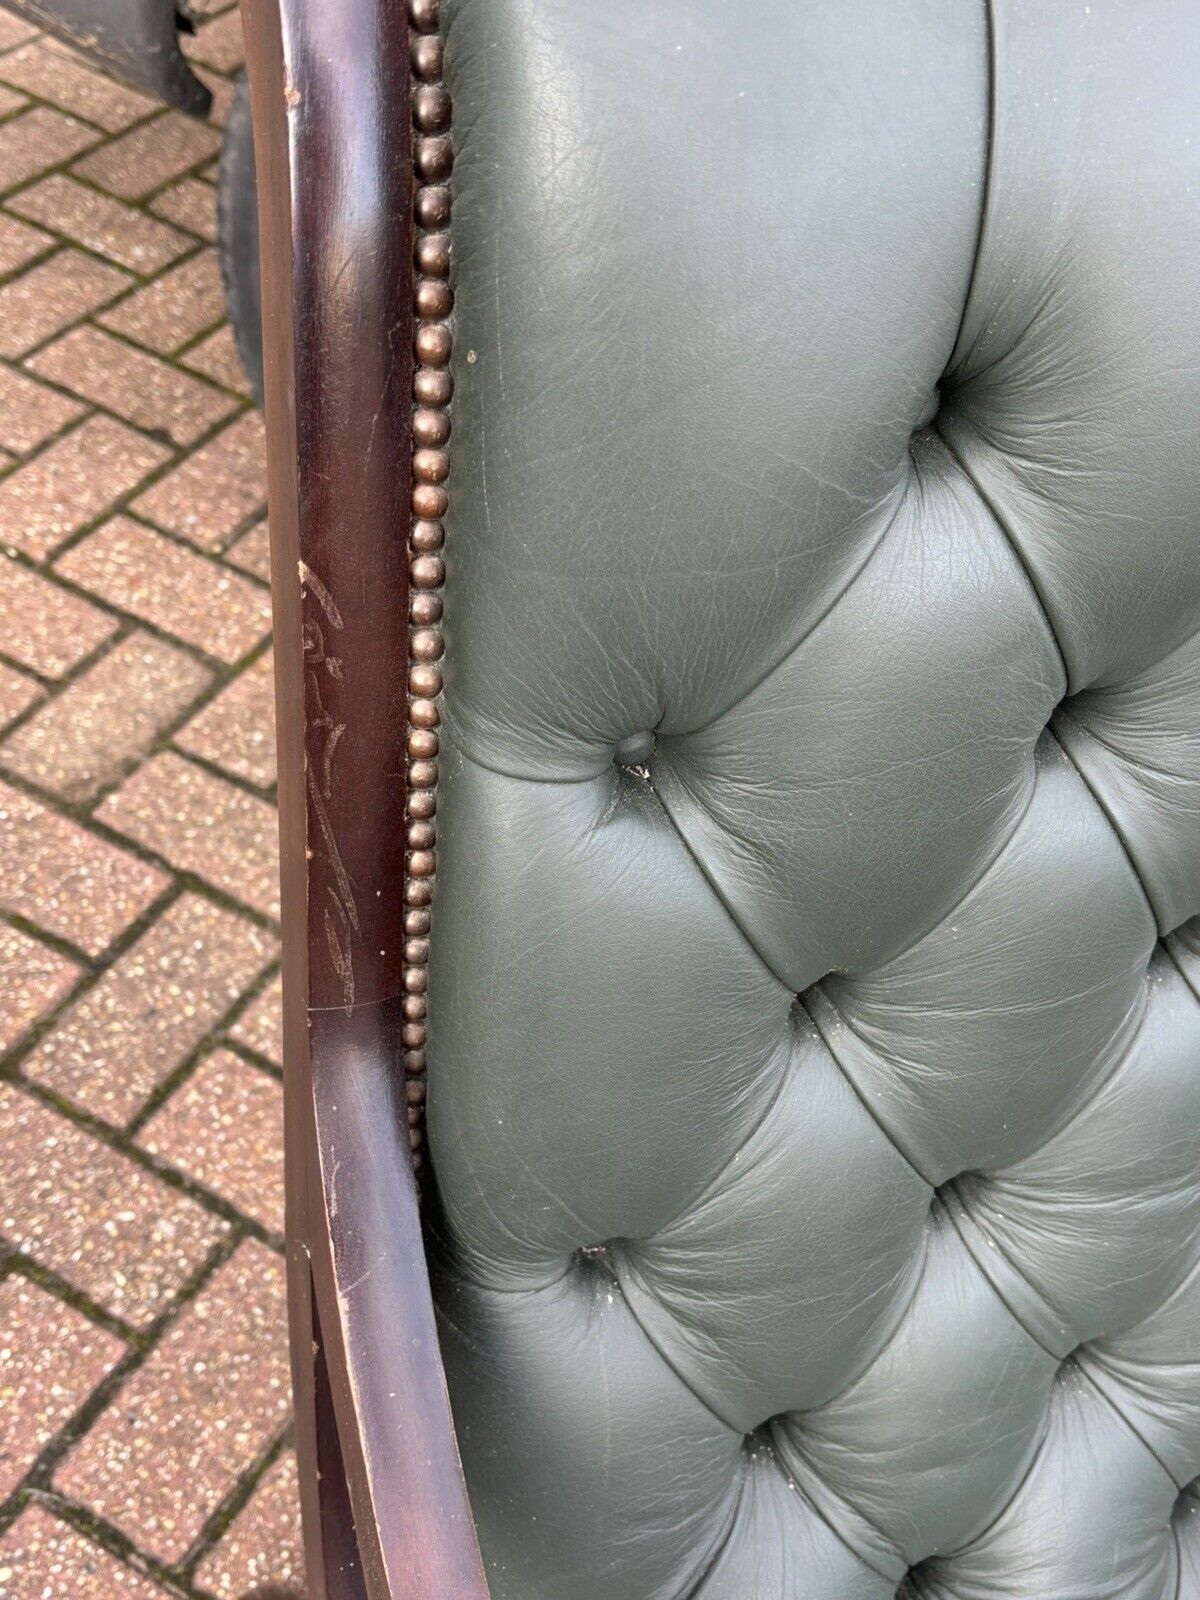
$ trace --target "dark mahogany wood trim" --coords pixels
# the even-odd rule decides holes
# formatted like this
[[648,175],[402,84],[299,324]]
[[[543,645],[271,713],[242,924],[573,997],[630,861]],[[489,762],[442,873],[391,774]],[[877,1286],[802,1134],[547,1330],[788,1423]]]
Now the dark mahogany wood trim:
[[399,0],[243,0],[259,185],[282,857],[288,1242],[293,1361],[309,1593],[318,1600],[488,1600],[454,1436],[429,1291],[402,1084],[405,747],[414,309],[409,24]]

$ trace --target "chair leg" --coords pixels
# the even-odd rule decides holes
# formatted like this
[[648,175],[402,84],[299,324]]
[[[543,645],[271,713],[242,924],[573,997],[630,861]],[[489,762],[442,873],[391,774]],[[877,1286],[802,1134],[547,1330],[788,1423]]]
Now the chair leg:
[[289,1271],[291,1298],[293,1383],[301,1490],[310,1500],[303,1517],[308,1600],[367,1600],[338,1429],[307,1250],[300,1245],[292,1250]]

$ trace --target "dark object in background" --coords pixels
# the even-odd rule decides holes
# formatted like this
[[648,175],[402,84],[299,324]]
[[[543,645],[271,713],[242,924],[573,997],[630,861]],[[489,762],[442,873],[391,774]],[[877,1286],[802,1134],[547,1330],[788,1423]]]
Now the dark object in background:
[[177,33],[194,31],[190,13],[183,7],[177,9],[171,0],[2,0],[4,7],[68,43],[112,75],[182,111],[202,118],[208,115],[212,100],[209,92],[190,67],[180,47]]
[[262,406],[263,388],[260,264],[255,165],[248,84],[244,71],[238,79],[224,134],[217,183],[217,247],[228,310],[245,376],[256,404]]
[[[192,70],[180,46],[178,33],[195,31],[187,5],[176,6],[172,0],[0,0],[0,5],[72,46],[107,73],[179,110],[206,119],[212,104],[212,95]],[[223,140],[218,181],[218,251],[231,321],[247,381],[256,403],[262,402],[262,349],[260,313],[258,232],[253,151],[245,75],[239,79]]]

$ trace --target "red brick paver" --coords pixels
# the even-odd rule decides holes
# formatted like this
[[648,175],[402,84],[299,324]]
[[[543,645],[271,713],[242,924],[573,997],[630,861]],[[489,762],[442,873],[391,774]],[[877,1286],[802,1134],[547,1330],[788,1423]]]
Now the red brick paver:
[[256,1588],[288,1584],[298,1588],[304,1578],[298,1514],[298,1486],[295,1456],[289,1449],[264,1476],[251,1499],[214,1550],[201,1565],[197,1573],[198,1582],[223,1600],[233,1600]]
[[0,760],[12,771],[68,800],[91,800],[102,787],[115,780],[148,751],[158,733],[203,691],[211,681],[209,672],[192,657],[158,639],[136,631],[128,635],[11,736],[0,752]]
[[0,1543],[0,1600],[98,1600],[163,1600],[169,1592],[154,1583],[42,1509],[34,1508],[20,1516]]
[[278,1235],[283,1232],[282,1139],[282,1092],[278,1080],[225,1049],[208,1057],[147,1124],[139,1140],[145,1149],[228,1201]]
[[199,36],[186,41],[215,97],[209,126],[164,109],[0,9],[0,1600],[237,1600],[250,1589],[303,1585],[283,1317],[279,954],[264,438],[237,361],[215,257],[214,157],[242,51],[234,0],[194,0]]
[[57,565],[58,573],[113,605],[228,663],[236,662],[263,639],[270,625],[269,599],[264,588],[128,518],[116,517],[64,554]]
[[284,1301],[283,1268],[277,1257],[260,1244],[247,1240],[192,1301],[143,1366],[125,1385],[118,1403],[106,1410],[55,1475],[58,1487],[128,1533],[135,1531],[149,1552],[167,1563],[183,1557],[244,1472],[254,1465],[288,1422],[289,1382],[283,1335]]
[[0,1283],[0,1469],[0,1499],[6,1498],[19,1484],[39,1454],[126,1351],[125,1343],[55,1296],[15,1273]]
[[27,1062],[27,1075],[101,1119],[120,1126],[129,1122],[156,1089],[223,1019],[276,954],[274,938],[244,918],[195,894],[185,894],[160,916],[64,1015]]

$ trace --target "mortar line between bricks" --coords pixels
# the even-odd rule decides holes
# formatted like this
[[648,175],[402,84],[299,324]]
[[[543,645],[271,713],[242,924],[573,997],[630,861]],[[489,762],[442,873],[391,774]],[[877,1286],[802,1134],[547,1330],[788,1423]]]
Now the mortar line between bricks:
[[[51,676],[11,655],[0,645],[0,662],[9,665],[34,679],[47,692],[49,699],[55,698],[110,653],[111,649],[131,636],[136,630],[128,626],[124,617],[114,618],[116,630],[74,663],[59,677]],[[29,719],[31,714],[47,704],[49,700],[42,700],[34,707],[26,708],[6,726],[9,733]],[[22,567],[42,577],[52,577],[26,561],[18,561]],[[65,586],[60,582],[56,586],[65,590]]]
[[[0,274],[0,289],[49,261],[60,247],[57,238],[50,236],[46,238],[45,247],[7,271]],[[19,222],[33,231],[45,235],[47,231],[8,211],[0,199],[0,215],[12,221]]]
[[85,1316],[94,1324],[139,1352],[150,1349],[151,1343],[146,1331],[138,1329],[102,1306],[89,1295],[55,1270],[24,1251],[14,1250],[0,1269],[0,1281],[18,1277],[41,1289]]
[[93,812],[157,754],[176,754],[247,793],[251,797],[274,805],[276,784],[260,787],[173,743],[174,738],[271,650],[272,638],[269,633],[232,667],[213,673],[214,660],[160,629],[127,625],[128,614],[121,613],[122,629],[55,684],[49,697],[24,709],[6,727],[0,740],[0,776],[21,777],[17,769],[10,769],[5,758],[5,746],[12,735],[46,709],[140,630],[168,645],[183,646],[182,652],[212,674],[211,680],[173,717],[161,724],[150,741],[124,763],[120,775],[97,786],[86,798],[75,801],[55,790],[47,788],[83,827],[93,826]]
[[[210,904],[216,904],[208,894],[199,894],[173,876],[167,889],[124,929],[100,957],[86,957],[86,971],[64,997],[42,1013],[0,1057],[0,1077],[9,1082],[29,1082],[21,1073],[21,1066],[76,1002],[94,987],[144,935],[150,932],[186,893],[193,893]],[[53,945],[57,938],[21,915],[5,912],[5,920],[32,938]],[[235,1006],[243,1002],[249,1007],[271,979],[263,978],[247,986]],[[268,963],[272,976],[281,969],[277,956]],[[69,956],[73,948],[68,941],[59,941],[67,948],[58,953]]]
[[[22,552],[11,551],[8,557],[41,577],[52,581],[65,592],[76,598],[89,602],[112,619],[119,626],[120,636],[112,639],[113,647],[136,631],[142,631],[165,643],[173,645],[198,664],[206,668],[218,677],[222,686],[226,686],[251,665],[260,653],[270,646],[271,634],[269,630],[233,663],[214,657],[153,621],[122,609],[95,591],[89,590],[54,567],[39,566]],[[76,667],[72,667],[60,680],[47,679],[47,687],[66,687],[78,678]],[[237,575],[240,570],[218,561],[219,569]],[[243,574],[261,590],[267,587],[250,574]],[[21,668],[19,660],[13,664]]]
[[12,1507],[39,1475],[49,1479],[54,1469],[84,1435],[124,1382],[160,1347],[163,1338],[214,1275],[232,1256],[245,1237],[232,1229],[216,1242],[195,1269],[186,1277],[160,1313],[143,1330],[137,1330],[109,1314],[94,1315],[98,1309],[90,1297],[66,1280],[42,1267],[35,1259],[18,1252],[18,1270],[13,1274],[26,1277],[101,1326],[111,1324],[109,1329],[130,1346],[128,1352],[114,1366],[121,1369],[118,1379],[108,1373],[39,1454],[37,1461],[50,1457],[39,1474],[37,1463],[24,1475],[21,1483],[0,1505],[0,1532],[12,1518]]
[[212,1600],[209,1595],[175,1576],[172,1569],[138,1547],[123,1531],[82,1503],[53,1488],[30,1487],[25,1493],[23,1504],[36,1505],[50,1512],[87,1540],[97,1545],[121,1564],[182,1600]]
[[[165,105],[153,106],[144,114],[118,130],[106,130],[80,113],[67,110],[33,91],[11,85],[26,96],[31,104],[14,112],[8,120],[15,120],[36,106],[76,122],[98,135],[91,144],[55,161],[31,176],[11,185],[3,194],[4,202],[46,177],[59,172],[73,178],[121,205],[137,208],[159,189],[188,176],[198,175],[200,170],[215,158],[211,151],[140,195],[126,197],[105,188],[103,184],[85,174],[72,172],[72,167],[135,133],[144,131],[155,123],[168,120],[172,108]],[[210,128],[220,141],[222,130],[215,122],[191,118],[197,126]]]
[[[48,235],[53,245],[75,248],[107,265],[118,267],[138,280],[134,287],[147,287],[166,270],[186,263],[206,249],[215,248],[212,241],[196,233],[185,224],[177,223],[151,209],[151,204],[173,186],[195,176],[194,172],[184,171],[137,199],[124,199],[113,194],[83,174],[72,171],[69,162],[40,170],[36,176],[5,192],[0,203],[6,213],[27,226]],[[119,262],[55,227],[53,222],[36,221],[12,209],[7,203],[51,176],[65,176],[85,190],[107,202],[124,208],[142,219],[173,230],[181,235],[181,252],[162,266],[147,270]],[[4,275],[1,283],[30,269],[32,261]],[[112,139],[92,148],[97,151]]]
[[[239,914],[278,939],[280,930],[278,920],[237,898],[219,886],[171,863],[167,858],[148,848],[139,841],[117,831],[101,819],[91,816],[86,819],[86,827],[99,837],[170,877],[182,888],[203,895],[221,908]],[[4,775],[6,782],[40,804],[73,822],[81,823],[80,816],[69,808],[61,798],[19,774],[6,771]],[[187,757],[180,754],[179,759],[186,761]]]
[[[147,1096],[138,1110],[123,1126],[123,1137],[132,1142],[140,1136],[148,1123],[178,1088],[190,1078],[203,1060],[225,1044],[225,1036],[241,1015],[268,987],[274,974],[269,971],[258,976],[221,1015],[219,1019],[159,1082]],[[273,1232],[233,1207],[238,1216],[262,1231],[265,1238],[278,1238]],[[145,1152],[151,1161],[159,1163],[162,1159]]]
[[105,1122],[60,1093],[46,1088],[35,1080],[22,1076],[9,1080],[16,1089],[55,1113],[186,1197],[242,1235],[252,1237],[278,1255],[283,1256],[283,1237],[273,1233],[257,1220],[247,1216],[231,1203],[136,1144],[119,1129]]
[[197,1569],[248,1503],[255,1490],[291,1443],[292,1429],[290,1423],[264,1448],[250,1468],[238,1476],[233,1487],[221,1500],[186,1553],[171,1569],[185,1579],[194,1582]]
[[173,1577],[170,1570],[134,1545],[127,1535],[83,1504],[64,1495],[55,1489],[32,1487],[26,1492],[23,1504],[37,1505],[58,1518],[87,1540],[97,1545],[122,1565],[160,1586],[181,1600],[209,1600],[208,1596]]
[[[43,928],[27,915],[8,905],[0,908],[0,921],[53,950],[64,958],[84,968],[83,976],[90,976],[93,971],[98,972],[108,965],[107,951],[100,956],[92,955],[67,937],[52,930]],[[9,1045],[0,1054],[0,1062],[5,1062],[15,1049],[16,1045]]]
[[[180,357],[226,326],[226,318],[221,318],[198,333],[194,340],[166,354],[147,344],[140,344],[128,334],[95,321],[93,312],[86,312],[82,319],[61,327],[57,333],[18,357],[5,357],[5,365],[24,378],[30,378],[65,398],[112,418],[170,450],[180,450],[185,458],[214,438],[219,431],[255,408],[250,396],[210,378],[193,366],[184,365]],[[147,429],[105,403],[28,364],[71,334],[90,331],[152,361],[183,378],[191,378],[219,395],[226,396],[238,403],[217,422],[211,422],[185,445],[178,445],[165,430]],[[114,310],[118,302],[110,301],[98,310]],[[180,261],[175,266],[186,266],[187,262]],[[27,461],[31,456],[22,456],[21,461]]]
[[[136,1114],[122,1127],[107,1122],[23,1073],[23,1065],[66,1014],[111,971],[137,942],[156,927],[187,892],[174,880],[167,891],[122,932],[101,958],[86,958],[88,968],[76,983],[54,1006],[47,1009],[0,1057],[0,1079],[36,1091],[37,1096],[110,1144],[114,1138],[127,1141],[152,1167],[166,1164],[132,1144],[154,1112],[164,1104],[170,1093],[153,1091]],[[227,1037],[230,1029],[268,988],[282,968],[278,954],[268,961],[161,1082],[183,1082],[204,1057],[218,1048],[236,1046],[253,1058],[260,1054]],[[41,942],[64,946],[60,952],[73,960],[75,946],[46,933],[28,919],[6,911],[2,919]],[[269,1230],[233,1207],[238,1219],[262,1231],[265,1239],[275,1238]],[[282,1082],[282,1072],[266,1057],[261,1057],[271,1076]]]
[[[265,499],[238,524],[230,534],[224,549],[219,551],[198,546],[176,532],[154,521],[145,512],[130,510],[125,513],[130,520],[160,535],[182,548],[216,563],[227,570],[240,573],[250,579],[261,590],[269,592],[269,584],[252,573],[236,567],[224,560],[226,551],[265,516],[267,509]],[[186,453],[192,455],[204,446],[198,445]],[[228,426],[240,419],[235,416],[226,420]]]
[[[147,275],[134,268],[127,268],[78,241],[61,234],[50,224],[33,223],[10,208],[9,203],[49,177],[61,175],[78,182],[109,201],[151,217],[160,222],[166,221],[145,209],[149,200],[163,189],[188,177],[199,176],[199,169],[212,159],[211,155],[203,157],[142,196],[126,198],[114,193],[83,174],[72,170],[77,163],[111,147],[128,134],[144,128],[166,116],[166,108],[161,108],[111,135],[106,133],[88,146],[55,161],[13,184],[0,195],[0,206],[13,217],[57,238],[110,266],[115,266],[148,284],[158,272]],[[93,130],[96,125],[22,89],[31,103],[4,118],[4,125],[9,125],[36,107],[70,118]],[[16,274],[8,274],[3,281],[28,269],[29,263]],[[186,252],[187,260],[199,251]]]
[[[38,442],[36,446],[0,473],[0,482],[46,453],[48,449],[97,416],[107,417],[161,449],[171,452],[174,459],[151,468],[126,495],[139,495],[149,490],[164,476],[214,440],[218,434],[255,409],[248,396],[240,396],[177,361],[173,356],[165,356],[93,321],[91,312],[72,323],[66,324],[18,358],[4,358],[10,370],[85,408],[83,415],[73,418]],[[27,365],[70,334],[90,330],[125,345],[129,350],[212,389],[218,395],[237,399],[235,408],[204,428],[185,444],[178,443],[165,431],[146,428],[119,411]],[[111,516],[121,507],[115,499],[102,515]],[[66,542],[54,549],[55,557],[68,547]],[[98,309],[109,309],[112,301]]]
[[[122,413],[29,365],[30,361],[74,333],[90,330],[122,346],[131,353],[151,360],[166,368],[211,389],[218,395],[238,399],[238,407],[224,416],[216,426],[228,425],[253,407],[247,395],[239,395],[182,363],[179,358],[180,350],[165,354],[134,339],[122,331],[95,321],[90,313],[85,321],[64,329],[45,344],[20,359],[13,369],[66,398],[90,407],[144,433],[155,441],[190,453],[201,446],[197,443],[178,444],[166,431],[146,430]],[[201,341],[224,324],[225,318],[220,318],[197,336]],[[121,302],[115,301],[100,309],[105,311],[118,308]]]
[[[130,1351],[128,1358],[121,1358],[119,1377],[109,1374],[39,1455],[38,1461],[0,1509],[0,1535],[8,1528],[28,1503],[52,1502],[79,1531],[87,1534],[123,1560],[132,1555],[156,1575],[172,1574],[174,1568],[144,1551],[128,1535],[87,1506],[60,1492],[52,1483],[53,1472],[80,1441],[130,1378],[150,1359],[188,1307],[244,1240],[233,1232],[212,1249],[198,1270],[186,1281],[163,1314],[152,1323],[143,1348]],[[191,1592],[185,1579],[180,1592]]]
[[[233,1232],[214,1247],[200,1267],[184,1284],[160,1317],[145,1332],[139,1345],[128,1350],[48,1443],[7,1501],[0,1505],[0,1535],[29,1503],[51,1503],[77,1530],[91,1537],[121,1559],[136,1558],[130,1564],[160,1578],[169,1576],[182,1593],[195,1593],[188,1569],[197,1567],[288,1443],[292,1434],[290,1424],[275,1437],[250,1467],[238,1475],[233,1489],[221,1502],[185,1555],[176,1563],[167,1563],[141,1549],[130,1536],[86,1505],[60,1492],[52,1483],[54,1471],[84,1437],[129,1380],[149,1360],[198,1294],[235,1252],[245,1238]],[[216,1535],[209,1532],[225,1513],[225,1519]],[[60,1295],[65,1302],[75,1304],[76,1295]]]
[[[270,1077],[280,1084],[283,1084],[283,1072],[281,1067],[273,1060],[236,1037],[228,1036],[221,1041],[221,1046],[250,1066]],[[264,990],[279,973],[277,967],[263,986]]]
[[[19,372],[25,364],[67,334],[88,326],[113,337],[125,337],[95,320],[101,314],[118,309],[135,295],[149,288],[174,268],[186,265],[215,247],[204,241],[197,241],[196,245],[151,274],[141,274],[79,241],[60,234],[50,226],[34,223],[9,208],[8,201],[47,178],[59,174],[74,177],[63,166],[44,170],[20,187],[6,191],[0,204],[6,216],[51,236],[52,245],[38,260],[24,263],[0,279],[0,288],[27,274],[63,250],[72,251],[135,280],[116,289],[111,296],[85,310],[21,352],[4,358]],[[203,376],[177,362],[178,351],[165,355],[133,340],[123,338],[133,349],[156,358],[194,377]],[[116,413],[109,413],[157,444],[171,443],[158,434],[150,432]],[[200,337],[207,337],[224,323],[225,317],[221,316],[202,330]],[[253,408],[253,401],[245,394],[237,396],[241,403],[237,416]],[[190,454],[205,441],[201,437],[180,450]],[[117,197],[98,189],[108,200],[123,204]],[[19,461],[18,465],[42,450],[40,445],[37,450]],[[52,387],[53,381],[28,372]],[[87,400],[94,409],[105,409],[93,400]],[[236,417],[232,414],[222,421],[226,425]],[[216,424],[210,431],[210,437],[222,424]],[[66,391],[74,398],[78,398],[74,391]]]
[[[149,470],[130,488],[113,497],[104,508],[62,538],[40,561],[13,547],[5,547],[12,555],[23,558],[44,574],[54,571],[54,563],[115,515],[124,515],[164,537],[180,547],[246,577],[262,591],[270,587],[256,576],[221,560],[224,552],[200,546],[132,509],[132,499],[146,493],[216,438],[223,429],[231,427],[255,408],[248,400],[241,410],[222,419],[187,447],[177,447],[119,417],[115,417],[123,426],[160,449],[167,449],[174,457]],[[101,413],[101,409],[88,401],[84,414],[51,433],[28,454],[0,471],[0,484]],[[261,520],[267,511],[265,497],[231,530],[225,546],[226,550]]]
[[[26,1075],[22,1067],[77,1002],[84,998],[120,959],[119,955],[99,966],[95,972],[82,975],[80,981],[53,1007],[37,1019],[37,1026],[26,1029],[0,1059],[0,1080],[34,1092],[35,1096],[108,1143],[123,1139],[131,1142],[142,1130],[152,1114],[169,1096],[148,1096],[146,1104],[123,1128],[95,1116],[66,1096],[45,1087],[37,1079]],[[166,1077],[183,1082],[203,1057],[218,1048],[240,1045],[240,1041],[226,1039],[226,1032],[270,984],[279,969],[277,961],[249,985],[222,1017],[221,1023],[208,1031]],[[155,1168],[167,1165],[138,1147],[140,1159]],[[265,1237],[275,1238],[260,1224],[238,1211],[238,1218],[263,1232]],[[270,1075],[282,1082],[282,1072],[267,1058],[262,1058]],[[139,938],[161,919],[161,915],[139,933]]]

